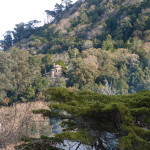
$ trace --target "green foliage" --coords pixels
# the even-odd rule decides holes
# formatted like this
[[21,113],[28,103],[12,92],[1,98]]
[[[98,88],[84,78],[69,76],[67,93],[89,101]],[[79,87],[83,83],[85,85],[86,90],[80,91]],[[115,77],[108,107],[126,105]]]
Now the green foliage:
[[79,54],[79,50],[76,48],[72,49],[69,49],[68,52],[71,58],[76,58]]
[[25,98],[30,99],[34,97],[35,96],[35,92],[33,88],[30,87],[26,89],[24,96]]
[[[90,84],[94,83],[94,80],[98,77],[99,71],[97,70],[95,62],[93,64],[93,58],[90,63],[90,61],[87,62],[89,63],[85,62],[83,58],[83,61],[81,58],[77,58],[79,59],[73,60],[72,64],[73,62],[73,68],[74,69],[70,70],[69,75],[70,79],[69,77],[69,83],[71,86],[75,84],[76,83],[78,83],[80,88],[85,85],[89,83],[92,83]],[[88,57],[87,58],[88,60]]]
[[41,60],[37,57],[39,56],[31,56],[30,55],[29,60],[30,65],[36,66],[40,66],[41,64]]
[[50,79],[46,78],[47,77],[43,77],[40,75],[38,76],[37,76],[32,85],[32,86],[34,89],[36,93],[41,91],[45,88],[48,87],[51,82]]
[[[67,101],[71,99],[74,99],[75,95],[75,93],[67,90],[66,88],[53,88],[51,89],[50,87],[49,91],[51,94],[52,98],[54,101],[59,100],[61,101],[59,102]],[[46,92],[47,94],[47,91]]]
[[[83,89],[87,89],[95,91],[104,93],[105,94],[114,94],[119,93],[123,94],[134,93],[142,90],[143,89],[148,89],[149,81],[149,71],[144,67],[148,67],[148,63],[149,54],[143,50],[142,45],[141,43],[138,47],[138,43],[136,42],[134,50],[136,53],[131,54],[133,50],[123,49],[115,49],[113,52],[100,49],[96,49],[92,48],[84,51],[80,53],[77,58],[74,58],[74,57],[70,60],[70,64],[72,64],[72,68],[70,69],[68,74],[69,76],[68,86],[75,86],[78,88]],[[130,49],[134,49],[131,47],[134,47],[134,43],[130,45],[129,43]]]
[[42,63],[46,65],[47,64],[51,64],[52,58],[50,57],[53,57],[49,54],[46,55],[46,56],[42,58]]
[[[87,99],[84,99],[85,103],[82,102],[83,98],[80,96],[80,100],[78,99],[78,95],[76,101],[82,101],[80,103],[76,103],[76,105],[70,102],[66,102],[67,107],[63,104],[57,105],[57,108],[61,108],[70,113],[74,116],[75,114],[75,118],[73,117],[76,122],[78,117],[82,117],[79,119],[83,119],[83,121],[87,122],[88,131],[89,130],[95,130],[100,132],[107,131],[115,133],[113,132],[120,132],[125,131],[123,132],[125,133],[120,135],[120,148],[124,148],[126,149],[130,145],[131,150],[136,148],[134,146],[136,142],[140,147],[146,148],[147,150],[150,145],[148,144],[150,131],[149,130],[145,130],[139,126],[142,125],[144,128],[144,126],[149,127],[150,124],[148,123],[149,117],[145,120],[140,120],[140,118],[143,118],[145,114],[146,116],[150,110],[149,103],[150,102],[149,95],[150,95],[148,91],[146,92],[142,92],[138,94],[131,96],[133,95],[127,96],[114,96],[116,97],[108,96],[104,96],[101,101],[100,95],[99,94],[99,99],[97,101],[92,95],[93,101],[87,101]],[[97,93],[94,93],[85,92],[79,95],[87,95],[86,96],[86,97],[90,97],[91,93],[93,95]],[[78,125],[79,129],[83,125],[84,129],[86,125],[84,126],[81,121],[80,124],[78,121]],[[125,139],[123,138],[126,138],[130,144],[125,143],[125,148],[124,145]],[[142,107],[146,107],[146,111],[143,109],[139,109]],[[73,105],[74,107],[73,109],[69,109],[70,106],[72,108]],[[138,111],[133,113],[133,109]],[[140,116],[138,115],[143,116],[143,117],[138,117]],[[136,104],[133,103],[136,102]],[[56,105],[53,106],[56,107]],[[138,122],[138,124],[135,123]],[[137,100],[138,97],[138,102]],[[103,120],[102,122],[100,121]],[[90,127],[91,124],[91,129]],[[138,139],[137,137],[138,134]]]
[[58,80],[57,78],[57,82],[56,80],[52,85],[52,86],[57,87],[66,87],[66,82],[64,78],[59,78]]
[[13,36],[14,40],[12,41],[15,43],[23,39],[23,38],[27,38],[37,30],[37,29],[34,25],[39,22],[36,20],[32,20],[34,21],[30,21],[26,24],[22,22],[18,24],[17,23],[15,29],[14,27]]
[[51,69],[52,63],[52,56],[50,54],[46,54],[41,60],[42,61],[41,72],[44,73],[46,72],[44,71],[49,71]]
[[102,46],[103,51],[104,50],[108,50],[113,51],[114,49],[113,43],[111,35],[109,35],[107,36],[105,41],[103,41]]
[[92,138],[89,136],[88,135],[88,131],[84,130],[79,130],[81,131],[73,132],[64,132],[57,135],[56,134],[56,138],[69,140],[74,141],[78,141],[85,144],[89,144],[91,142]]
[[[56,25],[52,22],[43,26],[43,27],[36,28],[35,25],[37,23],[36,19],[27,23],[23,23],[17,24],[15,28],[14,27],[14,32],[8,33],[4,40],[2,45],[6,45],[9,47],[15,43],[22,40],[22,39],[30,37],[28,43],[30,50],[34,47],[37,49],[35,50],[44,53],[55,53],[64,51],[69,49],[69,47],[74,48],[78,48],[80,51],[84,49],[82,40],[97,40],[104,41],[104,40],[108,34],[112,36],[115,45],[116,41],[121,41],[125,42],[129,40],[134,37],[138,37],[142,40],[148,40],[142,36],[147,36],[147,30],[149,30],[149,23],[150,18],[149,13],[147,10],[149,6],[148,0],[144,0],[143,2],[137,1],[132,3],[121,0],[111,1],[113,2],[108,2],[101,0],[94,0],[90,1],[88,0],[80,2],[78,1],[72,8],[72,1],[68,0],[63,0],[60,4],[56,4],[54,11],[46,10],[47,15],[49,15],[55,18]],[[109,47],[105,46],[107,39],[103,44],[99,43],[97,48],[103,47],[107,49]],[[65,16],[70,16],[67,22]],[[124,47],[123,43],[118,47]],[[110,43],[110,49],[113,49]],[[76,39],[72,39],[73,36]],[[60,28],[59,26],[63,26]],[[10,35],[13,34],[13,36]]]
[[[28,61],[31,66],[41,67],[41,73],[43,74],[51,70],[53,59],[54,54],[64,55],[61,53],[65,51],[70,55],[71,60],[62,60],[65,62],[58,62],[63,67],[63,71],[67,70],[65,64],[69,64],[69,81],[67,82],[67,86],[75,86],[81,89],[85,89],[88,88],[99,92],[112,90],[113,91],[118,90],[115,93],[121,94],[134,93],[144,89],[149,89],[149,49],[145,42],[149,41],[149,23],[150,17],[147,10],[149,7],[149,1],[145,0],[140,4],[138,0],[132,4],[122,0],[118,0],[110,2],[106,2],[102,0],[89,0],[78,2],[72,8],[71,1],[68,0],[56,5],[54,11],[48,11],[46,12],[58,17],[54,23],[47,24],[39,28],[35,28],[36,21],[32,21],[27,23],[21,23],[15,26],[14,32],[8,31],[5,38],[1,45],[8,47],[12,46],[15,42],[19,42],[12,49],[17,47],[30,51],[28,52],[34,56],[30,56]],[[93,47],[100,48],[98,53],[94,55],[90,52],[88,55],[84,55],[84,51],[95,51]],[[62,79],[53,86],[65,86],[65,81]],[[41,53],[47,54],[45,56],[35,55]],[[13,93],[14,90],[9,90],[9,93]],[[7,95],[4,91],[1,95]],[[124,50],[119,48],[127,48]],[[21,76],[19,72],[17,76]],[[102,92],[105,93],[112,93],[110,92]],[[29,37],[29,39],[23,39]],[[64,17],[68,16],[68,18]]]
[[13,31],[7,31],[5,35],[4,36],[4,40],[2,40],[1,39],[0,44],[3,49],[3,50],[7,50],[15,43],[20,41],[25,38],[29,38],[29,36],[35,32],[38,28],[35,27],[35,23],[36,24],[40,22],[36,20],[32,20],[32,21],[27,22],[29,23],[24,23],[22,22],[18,24],[16,24],[16,26]]
[[76,27],[80,22],[79,18],[78,17],[73,19],[70,21],[70,22],[72,26],[72,27]]
[[[64,139],[75,141],[94,146],[98,149],[107,149],[104,145],[106,132],[112,133],[118,137],[118,149],[125,149],[130,150],[135,149],[140,150],[142,149],[149,150],[150,124],[150,96],[149,91],[143,91],[139,93],[131,95],[125,95],[111,96],[109,95],[135,93],[145,89],[150,89],[149,39],[150,35],[150,16],[148,11],[150,4],[150,0],[143,0],[143,2],[122,0],[109,1],[99,0],[91,0],[79,1],[72,7],[70,0],[63,0],[61,4],[56,4],[54,11],[46,11],[47,15],[54,17],[54,21],[41,27],[37,28],[33,25],[37,22],[21,23],[15,26],[13,33],[12,31],[7,32],[0,44],[4,50],[11,50],[7,52],[0,52],[0,104],[2,101],[9,102],[31,100],[35,98],[37,94],[44,90],[45,100],[53,101],[50,107],[50,111],[40,110],[34,113],[41,113],[45,116],[62,119],[62,125],[64,132],[51,139],[45,137],[41,137],[41,143],[37,143],[38,139],[29,139],[23,146],[28,150],[28,146],[38,150],[40,145],[42,149],[55,149],[53,144],[48,142],[57,139],[61,144]],[[53,61],[62,66],[65,78],[60,78],[54,83],[42,76],[51,69]],[[65,77],[69,79],[66,86],[71,87],[72,92],[65,88],[66,84]],[[63,51],[70,55],[70,59],[64,57]],[[45,91],[48,86],[55,86],[55,88],[50,88]],[[66,64],[68,64],[68,72],[66,73]],[[94,92],[96,91],[107,95],[102,95]],[[74,92],[77,89],[81,91]]]
[[0,90],[1,94],[0,95],[0,101],[2,101],[7,96],[11,98],[15,101],[15,100],[20,97],[18,96],[26,91],[29,95],[26,97],[30,97],[30,98],[34,96],[34,91],[32,87],[31,86],[31,90],[29,87],[34,81],[37,75],[40,74],[39,61],[35,56],[31,57],[27,51],[23,51],[15,49],[7,53],[5,52],[0,52],[0,56],[1,60],[0,61],[1,65],[0,74],[1,72],[0,81],[0,86],[1,84]]
[[0,43],[1,49],[2,47],[4,51],[9,50],[7,49],[13,45],[12,31],[7,31],[4,36],[4,40],[1,40]]
[[33,112],[37,113],[41,113],[45,116],[49,116],[51,118],[57,118],[62,119],[62,126],[65,130],[63,132],[55,136],[56,139],[65,140],[77,141],[84,144],[90,145],[94,145],[94,148],[102,148],[108,149],[106,144],[105,147],[103,142],[108,142],[105,138],[105,132],[107,132],[118,135],[118,149],[139,149],[137,150],[143,149],[148,150],[150,146],[149,142],[150,138],[150,129],[149,131],[150,123],[150,91],[143,91],[139,93],[131,95],[123,95],[113,96],[103,95],[96,93],[88,91],[78,92],[73,92],[65,88],[51,88],[45,92],[45,96],[50,100],[54,102],[50,104],[50,110],[38,110]]

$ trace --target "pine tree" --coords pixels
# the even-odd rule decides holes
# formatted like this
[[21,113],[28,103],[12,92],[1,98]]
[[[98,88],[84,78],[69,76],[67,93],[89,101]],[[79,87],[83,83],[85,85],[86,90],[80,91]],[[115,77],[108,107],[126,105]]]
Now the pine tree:
[[[150,91],[142,91],[139,93],[131,95],[127,95],[109,96],[87,91],[78,92],[74,92],[69,90],[65,88],[51,88],[45,92],[46,98],[54,102],[50,104],[50,110],[37,110],[33,113],[41,113],[45,116],[47,116],[52,119],[53,118],[57,118],[62,120],[61,124],[64,131],[53,138],[48,140],[59,140],[60,144],[64,140],[78,141],[77,149],[79,148],[81,143],[84,144],[93,146],[96,149],[100,149],[105,150],[110,149],[107,147],[108,139],[106,137],[108,133],[113,134],[118,140],[118,146],[113,148],[117,149],[132,150],[139,150],[143,149],[145,150],[149,150],[150,146],[150,110]],[[32,144],[35,140],[32,140]],[[30,143],[25,143],[28,145]]]

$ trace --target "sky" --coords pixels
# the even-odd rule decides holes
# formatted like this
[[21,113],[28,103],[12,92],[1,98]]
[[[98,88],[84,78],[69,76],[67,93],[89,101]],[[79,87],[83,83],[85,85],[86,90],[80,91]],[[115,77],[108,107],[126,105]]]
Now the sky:
[[[53,10],[54,7],[56,3],[60,3],[62,1],[60,0],[0,0],[0,39],[2,39],[2,36],[6,31],[11,30],[15,27],[15,25],[22,22],[27,23],[27,22],[32,20],[36,20],[44,22],[45,17],[46,19],[46,13],[45,15],[44,10]],[[78,0],[73,0],[74,2]]]

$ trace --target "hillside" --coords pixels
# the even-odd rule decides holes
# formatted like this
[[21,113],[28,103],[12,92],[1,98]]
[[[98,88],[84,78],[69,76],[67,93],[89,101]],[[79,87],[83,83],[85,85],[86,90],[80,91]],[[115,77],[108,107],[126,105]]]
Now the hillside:
[[[52,18],[52,12],[56,14],[51,23],[46,24],[42,27],[35,27],[36,21],[32,21],[27,24],[21,23],[17,25],[13,32],[9,31],[1,42],[1,45],[8,49],[4,49],[8,53],[0,52],[2,68],[3,68],[7,65],[7,71],[1,68],[0,73],[5,76],[1,76],[1,82],[6,81],[5,85],[1,87],[1,100],[7,96],[14,99],[16,96],[21,98],[25,90],[28,91],[31,98],[42,89],[35,86],[45,87],[46,82],[44,77],[44,73],[50,71],[54,63],[63,65],[64,67],[67,66],[68,70],[63,70],[64,77],[70,79],[66,82],[63,77],[55,84],[48,82],[52,86],[65,86],[85,90],[87,89],[106,94],[123,94],[134,93],[145,89],[150,90],[150,23],[150,0],[134,0],[130,1],[126,0],[87,0],[83,1],[79,0],[74,4],[66,5],[66,8],[58,11],[58,5],[53,11],[47,15]],[[12,66],[10,60],[17,62],[16,66]],[[9,58],[9,60],[5,61],[4,57]],[[24,64],[25,68],[21,67],[21,68],[19,66]],[[42,82],[40,85],[36,82]],[[9,71],[12,72],[10,77]],[[19,68],[23,70],[19,72]],[[18,89],[18,93],[14,92]],[[27,95],[26,97],[22,99],[27,99]]]
[[[36,52],[45,53],[60,53],[60,52],[75,48],[79,49],[79,51],[90,48],[94,47],[95,48],[102,48],[108,50],[113,50],[113,48],[126,48],[128,44],[129,44],[135,40],[141,40],[144,42],[149,42],[150,38],[150,23],[149,25],[150,19],[150,10],[149,12],[150,2],[147,0],[134,0],[130,1],[126,0],[95,0],[89,1],[91,0],[82,1],[80,0],[72,6],[72,5],[68,8],[59,14],[51,24],[48,24],[41,28],[34,34],[29,38],[17,44],[21,49],[35,50]],[[104,41],[107,41],[110,34],[112,42],[113,47],[106,46]]]
[[[24,144],[15,148],[19,150],[21,149],[28,150],[28,146],[36,150],[41,149],[49,149],[60,150],[57,145],[69,140],[76,142],[77,148],[83,145],[93,147],[96,149],[109,150],[115,149],[126,150],[142,150],[149,150],[150,142],[150,103],[150,96],[149,92],[150,88],[150,0],[79,0],[73,5],[70,0],[62,0],[62,4],[56,4],[54,10],[46,10],[47,17],[49,20],[43,27],[36,27],[38,21],[34,20],[27,23],[23,23],[17,24],[13,31],[7,31],[3,40],[0,41],[0,47],[4,49],[0,53],[0,107],[0,114],[3,114],[2,122],[10,120],[10,124],[8,123],[8,128],[14,120],[13,117],[19,116],[15,120],[16,124],[22,125],[22,120],[30,124],[34,119],[32,112],[33,108],[42,110],[33,111],[39,113],[47,117],[61,120],[61,125],[64,131],[52,139],[41,135],[41,139],[27,137]],[[23,104],[13,105],[18,107],[18,114],[14,113],[16,107],[7,107],[19,102]],[[29,107],[29,118],[23,115]],[[48,108],[44,102],[50,102],[49,109],[43,110]],[[17,131],[25,130],[21,126]],[[20,136],[18,132],[15,143]],[[23,107],[28,101],[26,109]],[[33,103],[31,110],[29,105]],[[6,143],[12,140],[12,136]],[[16,131],[15,124],[13,129]],[[1,135],[7,132],[1,132]],[[57,78],[54,74],[57,73]],[[7,116],[8,113],[12,115]]]

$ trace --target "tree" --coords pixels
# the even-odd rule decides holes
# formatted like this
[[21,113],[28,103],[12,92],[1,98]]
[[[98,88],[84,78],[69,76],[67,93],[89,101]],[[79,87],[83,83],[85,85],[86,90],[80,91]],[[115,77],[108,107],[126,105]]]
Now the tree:
[[27,88],[24,94],[24,96],[27,100],[32,99],[35,95],[35,91],[32,87],[28,87],[30,88]]
[[55,18],[56,14],[56,12],[55,11],[45,10],[45,12],[49,15],[50,15]]
[[[45,10],[45,12],[47,15],[47,22],[50,23],[53,19],[57,19],[61,17],[60,16],[64,8],[63,4],[60,4],[56,3],[55,6],[54,10],[50,11],[51,10]],[[51,16],[52,18],[49,17]],[[50,18],[50,21],[49,19]]]
[[70,57],[73,58],[77,58],[77,57],[79,54],[80,53],[78,49],[76,48],[73,49],[69,48],[68,51]]
[[13,35],[14,39],[14,43],[19,41],[19,40],[23,39],[25,31],[25,24],[23,22],[15,25],[17,26],[14,28]]
[[57,87],[66,87],[66,82],[64,78],[58,78],[60,79],[56,79],[58,80],[52,84],[52,86]]
[[[45,10],[45,12],[47,15],[47,23],[49,23],[53,21],[53,18],[54,20],[57,16],[57,13],[55,11]],[[50,19],[50,17],[51,17],[51,18]]]
[[56,19],[60,18],[60,16],[64,8],[65,7],[61,4],[56,3],[55,7],[54,11],[55,9],[56,15]]
[[45,73],[45,70],[46,72],[50,70],[52,63],[52,56],[50,54],[46,54],[42,59],[42,66],[41,67],[42,73]]
[[[9,53],[5,52],[0,52],[0,86],[0,102],[7,97],[8,97],[14,100],[18,100],[19,99],[19,95],[25,92],[29,86],[33,83],[35,79],[40,73],[40,69],[39,65],[40,65],[36,58],[32,57],[31,58],[29,54],[27,51],[23,51],[15,49],[16,50],[11,50]],[[38,63],[35,63],[36,62]]]
[[4,36],[4,40],[2,40],[0,41],[0,45],[4,51],[8,50],[8,48],[10,48],[13,44],[13,42],[12,31],[7,31]]
[[23,39],[24,38],[28,38],[37,28],[37,24],[40,22],[36,20],[32,20],[32,21],[27,22],[29,23],[24,23],[22,22],[18,24],[16,24],[16,26],[13,31],[7,31],[4,36],[4,40],[1,40],[0,42],[0,46],[5,50],[6,50],[10,47],[15,43]]
[[[81,58],[77,59],[72,62],[73,64],[73,68],[74,69],[70,70],[69,75],[69,84],[72,86],[76,84],[79,84],[79,88],[80,88],[85,85],[89,83],[94,84],[95,79],[98,77],[99,73],[99,72],[96,65],[98,65],[94,62],[95,63],[91,62],[94,60],[91,60],[87,62],[88,57],[82,60]],[[90,57],[89,59],[91,59]]]
[[72,0],[62,0],[62,4],[64,4],[66,8],[70,8],[68,7],[72,4]]
[[113,51],[114,49],[114,47],[111,35],[109,35],[107,36],[105,41],[103,41],[102,46],[103,51],[104,50],[108,50]]
[[82,48],[84,49],[88,49],[93,48],[93,42],[90,40],[86,40],[83,45]]
[[18,24],[16,24],[16,28],[15,26],[14,31],[12,31],[13,35],[13,42],[15,43],[23,39],[23,38],[27,38],[33,33],[34,33],[37,28],[37,26],[36,25],[40,22],[36,20],[32,20],[32,21],[27,22],[29,23],[24,23],[22,22]]
[[[79,149],[81,144],[91,145],[95,149],[107,150],[111,148],[116,149],[123,150],[121,149],[130,150],[139,150],[143,149],[145,150],[149,150],[150,146],[150,129],[150,91],[143,91],[139,93],[131,95],[127,95],[109,96],[87,91],[78,92],[74,92],[69,90],[65,88],[50,88],[44,92],[49,101],[54,101],[50,105],[50,110],[42,110],[44,109],[34,111],[34,113],[40,113],[51,118],[58,118],[62,120],[61,125],[65,131],[57,135],[56,134],[54,139],[46,138],[53,141],[55,138],[60,141],[66,140],[76,141],[78,144],[75,149]],[[115,145],[109,143],[110,135],[113,135],[115,140],[117,141]],[[28,140],[23,146],[31,145]],[[36,139],[31,139],[31,143],[36,143]]]

